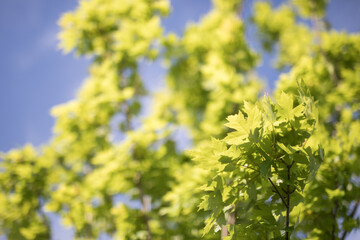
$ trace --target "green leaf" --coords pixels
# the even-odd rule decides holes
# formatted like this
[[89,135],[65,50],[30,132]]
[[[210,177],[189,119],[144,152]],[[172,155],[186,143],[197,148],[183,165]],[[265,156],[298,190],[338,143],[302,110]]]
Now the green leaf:
[[248,181],[247,184],[247,192],[249,196],[250,200],[257,200],[257,191],[255,183],[251,181],[252,182]]
[[263,161],[259,164],[260,170],[261,175],[265,178],[267,179],[267,178],[271,177],[271,161],[267,159],[264,161]]
[[330,199],[337,199],[342,198],[345,194],[344,190],[342,190],[338,188],[333,190],[331,189],[325,189],[326,192]]
[[226,226],[226,227],[228,231],[228,236],[225,237],[224,240],[234,240],[238,239],[236,233],[235,226],[233,224],[229,225],[231,224],[227,225]]
[[288,145],[289,146],[286,146],[282,143],[281,142],[277,142],[277,146],[281,148],[283,150],[288,154],[292,154],[296,152],[296,150],[292,148],[292,147]]

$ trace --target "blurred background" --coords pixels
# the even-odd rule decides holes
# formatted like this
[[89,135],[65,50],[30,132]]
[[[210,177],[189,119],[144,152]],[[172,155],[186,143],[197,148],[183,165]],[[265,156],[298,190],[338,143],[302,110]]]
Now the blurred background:
[[[74,0],[64,0],[60,1],[50,0],[0,0],[0,70],[1,74],[0,83],[0,151],[4,152],[21,146],[28,142],[36,146],[46,143],[51,137],[54,120],[49,113],[50,108],[56,105],[74,99],[77,90],[87,75],[87,68],[91,59],[77,58],[72,54],[64,55],[57,47],[58,42],[57,37],[59,30],[57,22],[61,15],[76,8],[78,1]],[[180,35],[188,22],[196,21],[211,8],[211,0],[172,0],[173,12],[163,23],[166,32],[174,32]],[[331,0],[328,9],[328,20],[335,30],[350,32],[360,32],[360,0]],[[141,75],[145,80],[150,91],[154,91],[162,86],[165,71],[159,62],[150,65],[146,64],[141,66]],[[271,91],[275,83],[279,73],[272,68],[273,54],[269,53],[262,53],[263,57],[262,63],[258,68],[258,73],[267,85],[266,91]],[[62,229],[57,216],[52,215],[54,239],[71,239],[72,233],[71,229]],[[250,46],[259,52],[260,44],[255,41],[255,30],[251,27],[246,30]],[[244,17],[247,22],[251,12],[252,0],[245,1]],[[360,239],[360,233],[352,233],[350,239]],[[272,1],[275,6],[280,5],[282,1]]]

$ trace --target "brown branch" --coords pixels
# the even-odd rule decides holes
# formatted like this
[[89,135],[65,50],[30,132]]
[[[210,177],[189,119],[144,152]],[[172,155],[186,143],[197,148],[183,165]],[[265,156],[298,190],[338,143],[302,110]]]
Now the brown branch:
[[235,224],[235,218],[236,220],[235,211],[235,207],[236,206],[232,205],[232,209],[229,213],[228,217],[227,218],[226,225],[223,225],[221,231],[221,238],[222,240],[226,237],[228,236],[228,232],[227,225]]

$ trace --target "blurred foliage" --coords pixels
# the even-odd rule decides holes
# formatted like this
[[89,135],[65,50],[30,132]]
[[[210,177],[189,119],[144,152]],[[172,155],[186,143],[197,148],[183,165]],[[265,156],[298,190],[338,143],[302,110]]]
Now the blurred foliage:
[[[59,22],[62,30],[59,36],[63,50],[92,58],[89,75],[74,100],[53,108],[51,112],[56,120],[53,138],[45,146],[35,149],[30,145],[1,155],[0,170],[0,233],[11,239],[50,239],[52,235],[47,211],[61,215],[63,224],[74,229],[76,239],[96,239],[104,233],[116,239],[260,239],[345,239],[352,230],[360,228],[360,219],[356,213],[360,202],[360,34],[334,31],[325,21],[327,0],[295,0],[287,2],[275,9],[267,2],[255,2],[250,22],[240,18],[244,2],[237,0],[213,0],[213,9],[196,23],[189,24],[181,36],[171,33],[165,35],[160,20],[171,12],[169,0],[81,0],[77,9],[64,15]],[[258,39],[265,50],[275,52],[277,57],[275,67],[281,73],[272,97],[266,95],[261,100],[262,84],[256,73],[261,56],[249,47],[245,32],[249,24],[255,24]],[[167,69],[166,86],[155,94],[148,94],[139,70],[142,63],[162,60]],[[144,98],[152,97],[151,112],[146,116],[140,116]],[[182,149],[178,134],[184,131],[188,133],[189,150]]]

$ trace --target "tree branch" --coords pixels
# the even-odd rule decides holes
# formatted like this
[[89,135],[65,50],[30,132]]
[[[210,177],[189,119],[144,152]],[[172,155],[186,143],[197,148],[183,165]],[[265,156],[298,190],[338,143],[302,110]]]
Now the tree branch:
[[[285,235],[285,239],[288,240],[289,240],[289,231],[290,215],[290,194],[291,196],[290,190],[290,186],[288,182],[287,187],[287,202],[286,219],[286,226],[285,231],[286,231]],[[291,175],[291,167],[293,166],[294,162],[293,160],[292,163],[289,165],[287,165],[287,179],[289,183],[291,179],[290,173]]]
[[276,186],[269,177],[268,179],[274,188],[276,192],[280,197],[282,201],[286,208],[288,208],[288,206],[285,200],[279,191]]
[[232,205],[232,210],[230,211],[228,216],[226,220],[226,225],[223,225],[221,231],[221,238],[222,240],[226,237],[228,236],[228,232],[227,225],[235,224],[235,218],[236,220],[235,211],[235,207],[236,206]]

